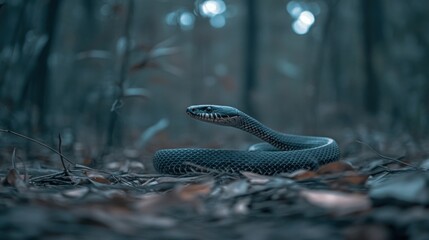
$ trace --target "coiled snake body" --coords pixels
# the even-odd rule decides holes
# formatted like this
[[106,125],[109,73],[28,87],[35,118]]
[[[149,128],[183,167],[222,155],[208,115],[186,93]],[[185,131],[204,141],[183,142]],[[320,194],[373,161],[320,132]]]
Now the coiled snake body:
[[289,172],[301,169],[315,169],[324,164],[338,160],[340,153],[338,145],[333,139],[322,137],[303,136],[280,133],[269,128],[253,118],[235,108],[227,106],[209,105],[198,105],[188,107],[186,112],[192,117],[199,120],[216,124],[235,127],[250,133],[258,137],[266,142],[265,144],[258,144],[247,151],[215,149],[183,148],[177,149],[165,149],[156,152],[153,161],[154,166],[157,171],[161,173],[172,174],[183,174],[195,171],[200,171],[210,169],[225,172],[236,172],[247,171],[267,175],[272,175],[284,172]]

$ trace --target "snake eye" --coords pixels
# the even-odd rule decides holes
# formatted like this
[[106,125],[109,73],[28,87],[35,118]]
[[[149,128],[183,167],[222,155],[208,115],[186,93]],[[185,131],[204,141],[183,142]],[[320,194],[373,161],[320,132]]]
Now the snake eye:
[[213,111],[212,107],[208,106],[206,109],[207,114],[208,113],[211,113]]

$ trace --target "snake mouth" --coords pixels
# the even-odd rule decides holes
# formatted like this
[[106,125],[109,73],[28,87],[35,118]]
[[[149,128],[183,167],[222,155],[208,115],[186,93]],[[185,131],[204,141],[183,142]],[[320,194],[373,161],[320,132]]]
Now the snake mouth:
[[224,125],[230,125],[235,122],[238,117],[236,108],[214,105],[195,105],[187,108],[186,113],[193,118],[198,120]]
[[199,112],[192,112],[192,111],[188,109],[187,112],[187,114],[191,116],[193,118],[204,121],[215,122],[220,122],[226,118],[217,113]]

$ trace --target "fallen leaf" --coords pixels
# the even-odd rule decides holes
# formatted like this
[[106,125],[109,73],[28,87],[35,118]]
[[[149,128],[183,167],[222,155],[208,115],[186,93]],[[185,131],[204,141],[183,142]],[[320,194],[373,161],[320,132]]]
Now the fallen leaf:
[[213,182],[209,182],[207,183],[195,184],[191,184],[183,186],[178,187],[175,191],[175,192],[179,198],[185,201],[191,201],[197,198],[201,197],[206,196],[210,193],[213,186]]
[[304,180],[311,179],[319,175],[317,174],[313,171],[301,169],[290,173],[288,173],[284,176],[297,180]]
[[111,182],[105,177],[99,173],[90,171],[86,171],[85,174],[89,179],[92,183],[93,182],[104,184],[111,184]]
[[135,161],[131,161],[130,164],[130,168],[135,170],[139,170],[141,171],[145,169],[145,167],[143,163],[141,162]]
[[71,198],[81,198],[89,192],[89,188],[85,187],[81,187],[81,188],[72,189],[64,191],[62,193],[63,196]]
[[337,183],[344,185],[364,185],[366,182],[369,176],[368,175],[356,173],[357,174],[348,175],[341,177],[336,180]]
[[266,176],[251,172],[241,172],[242,175],[246,177],[251,184],[265,184],[270,181],[270,177]]
[[426,205],[429,204],[429,174],[426,172],[411,171],[411,172],[400,173],[387,175],[377,181],[371,183],[369,195],[373,199],[377,202],[383,203],[384,202],[390,202],[393,200],[403,203],[408,204],[422,204]]
[[324,208],[330,211],[335,214],[341,215],[353,213],[367,210],[371,208],[371,203],[368,196],[362,194],[350,193],[346,193],[334,191],[318,190],[302,190],[300,193],[302,197],[312,204],[319,207]]
[[246,180],[240,179],[242,180],[238,180],[226,185],[221,187],[222,191],[221,197],[224,199],[233,198],[237,196],[243,195],[243,194],[247,193],[247,192],[249,188],[249,184]]
[[[126,198],[126,194],[124,190],[118,189],[104,189],[102,190],[96,190],[102,195],[109,199],[124,199]],[[92,191],[97,191],[93,189],[92,189]]]
[[210,194],[213,186],[213,182],[209,182],[205,183],[194,184],[184,185],[180,185],[176,187],[173,191],[162,194],[155,194],[151,193],[142,195],[139,199],[135,204],[135,208],[145,213],[164,212],[168,211],[173,208],[184,209],[190,209],[200,211],[204,211],[202,203],[202,198]]
[[3,185],[7,185],[12,186],[18,189],[19,190],[25,190],[27,187],[26,183],[24,181],[24,177],[20,175],[16,169],[14,168],[13,168],[9,170],[3,182]]
[[249,211],[249,205],[251,201],[251,199],[249,198],[242,198],[237,201],[233,207],[233,209],[234,213],[239,214],[247,214]]
[[106,164],[106,168],[111,169],[115,169],[115,170],[120,168],[122,165],[122,163],[118,162],[111,162]]
[[349,163],[342,161],[336,161],[338,162],[334,162],[324,165],[322,165],[316,172],[317,174],[322,175],[328,174],[337,173],[348,171],[353,171],[354,169]]
[[[351,171],[355,172],[354,171],[353,167],[349,164],[345,162],[334,162],[321,166],[317,171],[305,170],[303,169],[297,170],[293,172],[284,174],[284,176],[300,181],[301,180],[307,180],[315,178],[323,175],[327,175],[337,173],[343,173]],[[351,179],[351,181],[357,181],[357,179]]]

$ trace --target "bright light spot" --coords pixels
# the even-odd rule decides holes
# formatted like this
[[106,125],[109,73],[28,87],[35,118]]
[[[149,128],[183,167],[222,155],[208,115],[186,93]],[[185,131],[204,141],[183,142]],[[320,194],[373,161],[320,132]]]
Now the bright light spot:
[[299,15],[298,20],[299,21],[300,21],[307,25],[311,26],[314,23],[315,19],[314,15],[309,11],[304,11]]
[[222,15],[217,15],[211,18],[210,19],[210,23],[212,27],[217,28],[221,28],[225,26],[226,22],[226,20],[224,16]]
[[287,5],[287,10],[291,16],[295,18],[299,16],[304,10],[301,4],[297,2],[293,1],[290,1]]
[[188,12],[182,12],[179,18],[179,22],[182,28],[186,30],[192,29],[194,25],[195,17],[192,13]]
[[200,11],[202,15],[208,17],[212,17],[221,14],[226,11],[226,6],[224,2],[221,0],[206,0],[208,1],[204,1],[200,6]]
[[182,10],[178,10],[173,12],[169,13],[165,16],[165,21],[168,25],[173,26],[179,26],[184,30],[189,30],[193,29],[195,21],[195,15],[192,13],[188,11]]
[[301,21],[297,20],[295,20],[292,25],[292,27],[295,33],[299,34],[297,35],[302,35],[306,34],[309,30],[309,26],[305,24]]
[[307,33],[312,25],[314,24],[315,20],[315,18],[313,14],[309,11],[303,11],[294,22],[293,21],[292,27],[295,33],[300,34],[298,35],[303,35]]

